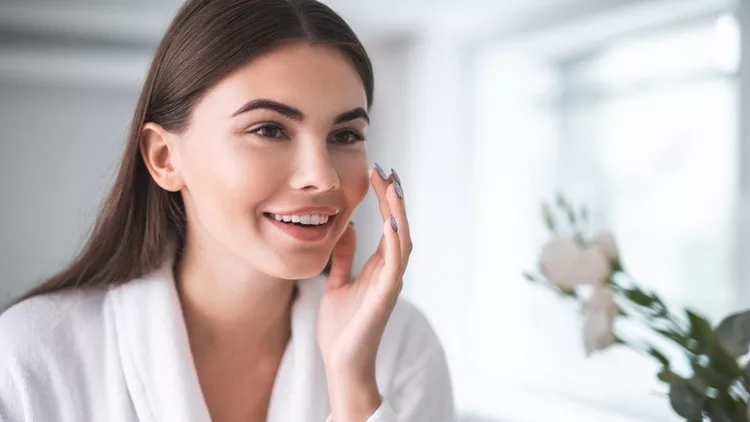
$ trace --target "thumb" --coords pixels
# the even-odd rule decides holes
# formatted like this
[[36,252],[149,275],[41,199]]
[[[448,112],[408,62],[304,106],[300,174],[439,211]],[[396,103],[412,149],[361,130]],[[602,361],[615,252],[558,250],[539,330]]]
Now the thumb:
[[332,261],[327,287],[333,289],[338,288],[346,284],[351,280],[353,263],[356,247],[356,232],[353,223],[350,223],[334,247],[332,254]]

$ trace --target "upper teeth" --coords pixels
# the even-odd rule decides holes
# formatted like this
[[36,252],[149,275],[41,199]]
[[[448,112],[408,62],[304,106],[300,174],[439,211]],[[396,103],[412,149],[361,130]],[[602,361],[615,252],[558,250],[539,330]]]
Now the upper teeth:
[[272,214],[275,220],[280,221],[288,222],[297,223],[305,225],[319,225],[324,224],[328,222],[329,216],[327,215],[288,215]]

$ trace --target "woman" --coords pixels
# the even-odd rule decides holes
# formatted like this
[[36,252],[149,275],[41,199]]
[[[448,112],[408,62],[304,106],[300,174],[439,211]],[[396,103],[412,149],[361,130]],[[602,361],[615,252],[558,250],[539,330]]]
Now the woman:
[[[369,172],[364,140],[373,92],[372,67],[363,47],[346,23],[327,7],[312,0],[189,0],[179,11],[156,52],[135,113],[122,166],[88,243],[72,264],[0,316],[0,421],[222,422],[247,421],[453,421],[451,385],[442,348],[425,319],[410,305],[397,299],[412,246],[399,177],[393,172],[388,176],[380,166]],[[384,226],[381,243],[358,277],[351,277],[356,232],[349,219],[371,184],[378,198]],[[320,275],[331,257],[331,268]]]

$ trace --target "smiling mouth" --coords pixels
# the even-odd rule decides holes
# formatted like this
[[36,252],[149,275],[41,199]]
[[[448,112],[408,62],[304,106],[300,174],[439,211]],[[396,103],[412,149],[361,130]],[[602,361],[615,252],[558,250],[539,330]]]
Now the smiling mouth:
[[325,227],[331,225],[336,216],[336,215],[309,214],[303,215],[284,215],[272,213],[264,213],[265,217],[278,223],[304,228],[310,228],[312,229]]

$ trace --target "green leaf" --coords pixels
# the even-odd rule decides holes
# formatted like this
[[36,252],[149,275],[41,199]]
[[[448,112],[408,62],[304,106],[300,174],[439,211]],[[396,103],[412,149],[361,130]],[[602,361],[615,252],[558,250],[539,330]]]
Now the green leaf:
[[558,193],[556,200],[558,205],[565,213],[568,219],[569,224],[574,227],[576,226],[576,215],[575,211],[569,202],[565,198],[561,193]]
[[709,355],[711,362],[711,366],[719,372],[732,379],[739,379],[742,375],[742,369],[737,362],[737,358],[731,355],[727,352],[724,349],[718,342],[714,342],[711,346],[709,353]]
[[691,366],[695,374],[694,377],[694,387],[707,386],[713,387],[720,390],[725,390],[731,385],[733,378],[726,375],[710,366],[704,366],[698,363],[695,359],[691,359]]
[[706,414],[711,422],[734,422],[731,417],[727,414],[725,409],[715,405],[710,407],[706,412]]
[[667,329],[655,328],[651,328],[656,332],[660,334],[673,341],[684,348],[689,350],[687,342],[683,337],[676,333]]
[[698,341],[704,352],[708,351],[714,341],[714,333],[710,323],[704,318],[689,310],[686,310],[686,312],[690,326],[690,337]]
[[547,203],[543,203],[542,208],[543,216],[547,227],[551,232],[556,233],[556,226],[554,218],[549,206]]
[[662,370],[657,375],[659,380],[666,383],[671,384],[677,382],[679,382],[683,379],[679,377],[679,376],[672,372],[668,370]]
[[527,272],[523,272],[523,276],[527,281],[536,282],[538,281],[533,275]]
[[750,310],[745,312],[737,313],[730,315],[720,322],[715,331],[717,340],[726,351],[736,357],[744,356],[749,350],[748,346],[750,343]]
[[657,311],[657,315],[664,317],[666,317],[668,313],[668,309],[666,305],[658,296],[654,295],[652,295],[655,301],[654,307],[655,307]]
[[569,298],[578,299],[578,295],[575,289],[568,289],[560,287],[556,287],[557,291],[562,295],[566,297],[571,297]]
[[742,377],[743,381],[743,384],[746,390],[746,391],[750,391],[750,361],[743,369],[743,373]]
[[738,378],[742,375],[742,371],[734,356],[730,355],[716,340],[716,336],[708,321],[702,317],[688,310],[686,312],[690,326],[690,337],[697,342],[697,347],[693,348],[697,355],[706,355],[709,359],[709,366],[721,376],[713,378],[712,385],[719,387],[724,385],[733,380]]
[[668,368],[670,367],[670,363],[668,359],[660,352],[654,348],[653,347],[649,348],[648,353],[652,355],[654,357],[662,364],[664,368]]
[[706,414],[711,422],[747,422],[747,406],[741,399],[733,397],[726,390],[720,392],[717,398],[707,401],[705,408]]
[[747,404],[741,398],[734,397],[727,392],[725,392],[721,397],[726,403],[725,407],[729,409],[729,413],[731,417],[734,422],[747,422],[748,414],[747,416],[748,410]]
[[558,207],[562,208],[566,208],[567,202],[564,196],[561,192],[558,192],[556,196],[556,203]]
[[630,289],[623,289],[625,295],[628,299],[637,304],[644,307],[651,307],[655,303],[655,299],[651,296],[638,288],[632,288]]
[[689,420],[694,420],[701,415],[706,397],[695,389],[685,380],[680,378],[670,384],[670,389],[669,394],[670,404],[677,414]]

